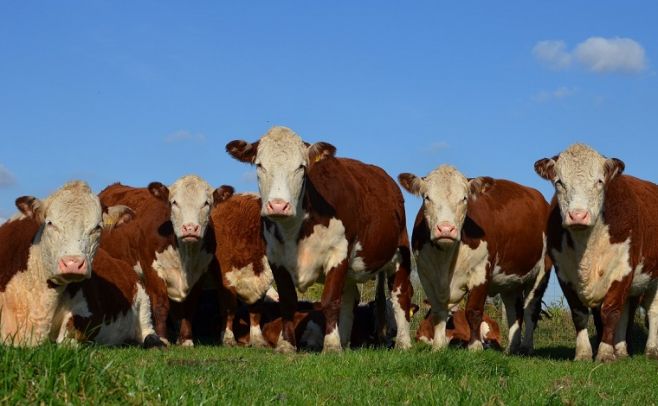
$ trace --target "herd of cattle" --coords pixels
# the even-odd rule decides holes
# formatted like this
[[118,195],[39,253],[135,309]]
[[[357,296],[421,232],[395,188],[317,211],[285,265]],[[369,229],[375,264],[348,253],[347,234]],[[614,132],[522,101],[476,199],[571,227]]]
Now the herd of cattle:
[[[605,158],[589,147],[577,143],[555,157],[537,160],[534,171],[555,186],[555,195],[550,205],[537,190],[510,181],[487,177],[467,178],[452,166],[442,165],[424,177],[403,172],[397,179],[406,192],[424,199],[409,240],[401,189],[381,168],[351,159],[335,157],[336,148],[324,142],[308,144],[287,127],[273,127],[256,142],[232,141],[225,148],[234,159],[256,166],[260,195],[235,193],[230,185],[214,189],[198,176],[184,176],[168,187],[156,181],[141,189],[114,183],[95,196],[85,182],[69,182],[44,200],[26,196],[16,199],[17,214],[0,226],[0,340],[7,345],[36,345],[48,341],[71,343],[90,341],[110,345],[138,343],[148,347],[168,345],[168,329],[173,322],[178,328],[177,345],[193,346],[192,323],[203,289],[215,288],[219,298],[221,341],[224,345],[272,346],[279,352],[292,352],[301,347],[334,352],[349,346],[393,343],[399,349],[411,348],[410,319],[418,307],[412,303],[412,253],[430,309],[415,337],[437,350],[457,341],[473,350],[501,344],[499,328],[483,311],[487,296],[501,295],[509,328],[508,353],[527,353],[533,350],[533,336],[551,267],[555,271],[571,310],[576,332],[576,359],[593,359],[587,327],[591,309],[599,337],[596,360],[609,361],[628,356],[627,337],[637,306],[645,308],[649,325],[645,355],[658,359],[658,185],[623,174],[623,161]],[[325,285],[319,303],[299,302],[297,295],[318,281]],[[362,305],[357,284],[376,278],[376,299]],[[455,310],[466,296],[465,310]]]

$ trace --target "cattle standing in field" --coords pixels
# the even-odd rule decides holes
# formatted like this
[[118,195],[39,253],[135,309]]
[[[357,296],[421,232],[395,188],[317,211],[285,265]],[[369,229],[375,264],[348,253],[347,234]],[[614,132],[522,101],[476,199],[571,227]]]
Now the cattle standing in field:
[[261,330],[261,315],[262,299],[273,283],[273,275],[267,260],[260,213],[261,205],[259,196],[252,194],[238,194],[230,196],[228,192],[222,202],[216,202],[211,214],[217,244],[215,253],[221,274],[222,284],[220,288],[222,339],[224,345],[233,345],[237,343],[233,328],[233,322],[239,299],[249,306],[250,331],[248,342],[250,346],[262,347],[267,345]]
[[[353,305],[358,302],[358,289],[356,283],[371,279],[379,273],[384,273],[388,278],[398,329],[396,347],[408,349],[411,345],[409,334],[409,311],[412,289],[410,281],[410,256],[402,194],[394,181],[380,168],[350,159],[334,157],[335,148],[327,143],[305,144],[297,134],[285,127],[273,127],[260,140],[253,143],[232,140],[226,147],[229,154],[240,161],[256,165],[261,199],[261,214],[265,223],[264,235],[267,245],[267,254],[280,295],[283,324],[282,338],[277,342],[277,351],[286,352],[297,350],[293,319],[297,300],[296,286],[302,292],[317,281],[325,282],[321,302],[325,318],[324,351],[339,351],[348,344],[353,320]],[[379,284],[380,311],[383,315],[384,284]]]
[[[446,338],[449,344],[461,347],[467,346],[470,342],[471,334],[465,311],[461,309],[451,313],[446,324]],[[485,348],[502,349],[500,330],[498,324],[492,319],[488,315],[484,314],[480,334]],[[416,340],[432,345],[434,337],[434,325],[432,321],[432,314],[430,309],[420,324],[416,333]]]
[[649,331],[645,355],[658,359],[658,297],[656,293],[658,281],[658,185],[623,174],[624,163],[616,158],[607,159],[586,145],[576,144],[555,157],[541,159],[535,163],[535,170],[543,178],[552,182],[556,191],[552,203],[548,226],[548,240],[549,252],[555,264],[559,281],[572,312],[572,317],[577,332],[575,360],[591,359],[593,354],[587,330],[590,309],[600,309],[601,325],[601,339],[596,357],[597,361],[608,361],[627,356],[626,329],[632,314],[633,301],[639,300],[647,311],[649,322]]
[[111,256],[128,262],[139,275],[143,277],[145,288],[150,299],[156,333],[163,338],[167,337],[167,316],[180,321],[180,328],[177,343],[186,346],[193,346],[191,319],[196,307],[201,287],[197,282],[206,271],[214,257],[215,245],[213,227],[209,225],[210,212],[215,197],[224,194],[224,189],[220,188],[214,191],[202,178],[191,175],[180,178],[168,188],[159,182],[153,182],[146,188],[135,188],[118,184],[111,185],[99,194],[101,202],[108,206],[121,204],[132,208],[136,213],[136,220],[102,236],[101,245]]
[[[481,325],[486,297],[500,293],[505,306],[509,328],[508,352],[532,352],[534,327],[539,316],[541,299],[547,285],[550,266],[547,262],[544,230],[549,206],[539,191],[505,180],[495,180],[489,177],[467,179],[452,166],[442,165],[423,178],[410,174],[401,174],[399,178],[401,185],[412,194],[423,197],[423,203],[415,222],[412,238],[412,244],[421,282],[432,308],[434,331],[433,349],[439,349],[447,346],[446,325],[449,311],[469,292],[466,307],[466,315],[471,333],[468,348],[475,350],[482,349]],[[525,335],[521,342],[521,325],[526,322]]]

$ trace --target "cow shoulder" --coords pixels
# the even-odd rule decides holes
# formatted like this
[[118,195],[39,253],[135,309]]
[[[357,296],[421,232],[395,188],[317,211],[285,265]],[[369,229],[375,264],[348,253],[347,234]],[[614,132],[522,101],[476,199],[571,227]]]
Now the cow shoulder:
[[16,273],[27,270],[29,253],[33,240],[40,227],[39,223],[33,217],[26,217],[17,220],[9,221],[0,226],[0,292],[4,292],[8,283]]

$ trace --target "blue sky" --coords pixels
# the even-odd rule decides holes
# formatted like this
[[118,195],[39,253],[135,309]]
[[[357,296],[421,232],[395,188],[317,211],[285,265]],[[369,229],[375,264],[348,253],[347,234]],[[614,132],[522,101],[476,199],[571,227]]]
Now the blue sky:
[[[115,181],[141,186],[156,179],[168,184],[186,173],[198,173],[214,185],[231,184],[239,191],[256,190],[252,168],[230,159],[223,149],[227,141],[238,138],[255,140],[274,124],[290,126],[308,141],[327,141],[339,148],[337,153],[380,165],[394,177],[401,172],[425,174],[441,163],[452,163],[468,176],[486,175],[511,179],[538,188],[549,198],[552,189],[532,171],[534,160],[555,154],[577,140],[588,143],[604,154],[624,159],[628,173],[658,181],[655,159],[658,133],[658,31],[656,2],[571,2],[566,1],[396,2],[374,1],[346,2],[262,1],[238,2],[126,2],[84,1],[40,2],[6,1],[0,2],[0,218],[13,213],[15,197],[26,194],[44,196],[69,179],[86,179],[96,191]],[[421,201],[407,194],[408,217],[413,218]]]

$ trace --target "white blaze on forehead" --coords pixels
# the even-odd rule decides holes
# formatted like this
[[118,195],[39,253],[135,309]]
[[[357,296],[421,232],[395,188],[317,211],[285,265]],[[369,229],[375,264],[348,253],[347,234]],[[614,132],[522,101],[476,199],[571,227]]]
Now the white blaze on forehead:
[[257,166],[258,182],[263,205],[275,199],[281,199],[290,203],[292,208],[296,207],[303,185],[304,171],[299,168],[308,164],[308,149],[300,137],[290,129],[285,127],[274,127],[264,136],[259,141],[257,154],[254,162]]
[[203,179],[195,175],[188,175],[180,178],[169,187],[169,199],[172,204],[171,218],[174,229],[178,236],[181,232],[182,226],[187,224],[200,225],[202,236],[209,221],[210,209],[213,203],[213,190],[209,184]]
[[423,207],[426,219],[431,230],[438,224],[444,222],[450,223],[460,229],[466,216],[467,202],[463,199],[468,196],[468,179],[454,167],[447,165],[441,165],[424,178],[421,187],[421,195],[425,198]]

